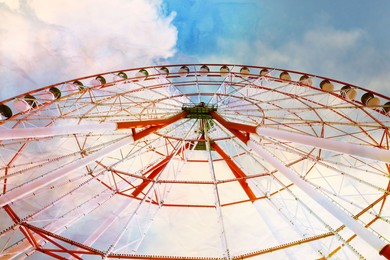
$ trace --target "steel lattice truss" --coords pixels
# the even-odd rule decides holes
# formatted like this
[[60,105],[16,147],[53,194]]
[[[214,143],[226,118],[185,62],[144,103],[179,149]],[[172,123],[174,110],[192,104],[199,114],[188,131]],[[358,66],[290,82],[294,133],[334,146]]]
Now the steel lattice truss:
[[205,65],[191,64],[138,68],[90,76],[50,86],[3,101],[0,105],[0,176],[2,184],[0,199],[0,253],[6,260],[23,256],[32,259],[54,258],[69,259],[129,258],[134,259],[240,259],[254,257],[258,259],[317,259],[321,258],[352,259],[383,255],[389,258],[390,210],[387,198],[390,192],[389,115],[389,98],[353,85],[318,76],[273,68],[215,64]]

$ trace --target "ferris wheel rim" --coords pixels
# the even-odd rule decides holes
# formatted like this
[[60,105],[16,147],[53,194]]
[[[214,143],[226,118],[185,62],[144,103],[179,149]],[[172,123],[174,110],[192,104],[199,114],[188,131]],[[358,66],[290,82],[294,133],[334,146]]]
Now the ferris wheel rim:
[[[209,93],[213,97],[209,99],[211,103],[211,101],[215,96],[217,100],[219,96],[226,96],[226,98],[231,98],[240,105],[242,101],[248,102],[248,106],[252,106],[257,107],[259,113],[260,110],[260,114],[258,117],[263,119],[260,123],[254,120],[255,115],[252,115],[248,109],[247,114],[241,114],[242,117],[247,117],[249,121],[246,121],[238,118],[240,114],[240,112],[230,107],[232,115],[230,117],[228,116],[229,110],[217,110],[219,112],[234,123],[245,123],[252,122],[252,126],[262,125],[268,114],[263,111],[268,111],[263,106],[268,107],[266,106],[276,107],[273,109],[277,109],[277,102],[279,102],[278,99],[265,101],[264,103],[256,103],[256,99],[252,100],[247,99],[240,91],[248,85],[248,81],[250,84],[257,80],[268,80],[279,83],[278,89],[272,89],[272,87],[268,88],[268,91],[282,95],[280,96],[286,95],[286,98],[294,99],[303,104],[307,106],[306,110],[312,110],[316,112],[317,108],[312,106],[312,104],[317,104],[314,102],[309,104],[309,102],[312,97],[299,96],[296,94],[287,94],[283,89],[284,87],[282,83],[286,84],[286,86],[299,86],[296,84],[300,84],[311,91],[315,92],[319,92],[321,96],[326,94],[327,95],[334,97],[335,100],[341,100],[347,104],[348,104],[360,111],[362,111],[362,114],[373,120],[371,121],[367,121],[368,126],[372,125],[373,127],[380,128],[387,128],[386,124],[377,119],[375,115],[370,114],[371,110],[374,110],[376,114],[383,116],[388,116],[384,112],[380,107],[369,108],[358,101],[351,101],[346,99],[336,92],[328,92],[314,86],[301,83],[299,81],[289,80],[282,80],[275,77],[260,77],[254,74],[245,75],[241,75],[241,72],[236,72],[230,71],[230,73],[243,80],[233,87],[237,87],[236,91],[237,95],[232,92],[225,94],[217,94],[217,92]],[[124,79],[117,81],[104,83],[99,86],[93,86],[89,88],[85,88],[76,92],[70,94],[51,101],[37,104],[36,107],[24,112],[16,114],[12,117],[7,119],[8,120],[3,120],[2,124],[11,122],[16,121],[13,128],[17,128],[22,124],[29,123],[30,117],[33,120],[37,120],[36,117],[43,111],[47,111],[47,109],[57,103],[60,104],[68,102],[67,100],[70,100],[78,95],[83,95],[91,91],[104,91],[121,83],[126,84],[126,82],[130,82],[131,79]],[[377,93],[370,91],[366,90],[366,89],[342,82],[305,73],[297,72],[295,71],[278,69],[266,67],[239,65],[227,64],[229,65],[219,64],[207,64],[211,67],[228,66],[233,70],[233,68],[241,68],[245,67],[251,69],[255,68],[259,70],[260,69],[266,69],[273,70],[278,72],[282,72],[295,73],[298,75],[305,75],[311,77],[316,77],[323,80],[329,80],[333,83],[337,83],[341,85],[347,85],[366,92],[369,92],[386,100],[389,100],[389,98]],[[293,154],[294,152],[301,153],[308,155],[307,159],[308,158],[313,161],[313,165],[319,162],[315,161],[319,159],[314,156],[311,156],[311,152],[304,149],[297,149],[297,147],[292,146],[287,142],[281,142],[277,140],[272,137],[265,137],[260,140],[260,145],[268,147],[273,150],[275,147],[283,149],[287,152]],[[199,96],[199,99],[209,95],[204,93],[199,91],[197,92],[193,92],[183,93],[175,95],[170,96],[168,95],[164,97],[165,94],[161,96],[157,103],[162,106],[160,109],[161,113],[166,116],[166,118],[170,115],[174,115],[174,107],[178,108],[177,112],[181,111],[181,107],[177,105],[167,104],[168,105],[172,105],[172,112],[168,108],[164,108],[165,103],[164,105],[163,101],[170,102],[171,99],[176,99],[172,102],[182,103],[178,98],[184,97],[188,98],[192,96]],[[208,72],[210,75],[203,76],[199,76],[199,71],[201,71],[196,68],[206,64],[181,64],[177,65],[172,65],[144,67],[140,68],[129,69],[129,71],[137,71],[146,70],[152,69],[158,72],[158,68],[164,67],[168,68],[172,68],[191,67],[194,69],[193,71],[189,70],[189,76],[194,77],[193,82],[198,82],[202,81],[201,77],[212,77],[213,73],[217,74],[218,72],[212,70]],[[12,101],[21,99],[26,96],[26,94],[32,95],[40,92],[49,90],[54,87],[64,86],[64,85],[77,80],[85,80],[93,78],[100,76],[113,75],[120,72],[128,72],[128,70],[121,70],[105,73],[97,74],[72,80],[65,82],[53,85],[20,95],[14,98],[9,99],[2,102],[1,104],[6,105]],[[177,132],[181,129],[179,125],[175,125],[176,129],[174,128],[165,131],[168,133],[171,131],[176,131],[173,136],[177,135],[179,136],[175,138],[170,138],[177,142],[171,146],[179,145],[181,141],[193,142],[192,147],[195,148],[197,142],[199,142],[199,139],[183,139],[184,133],[185,133],[184,128],[187,127],[186,122],[182,123],[184,129],[182,135]],[[226,145],[228,141],[232,144],[237,144],[237,142],[240,142],[235,134],[227,133],[230,131],[226,131],[225,136],[219,137],[212,137],[213,141],[222,145]],[[249,181],[256,178],[265,177],[259,173],[257,177],[255,175],[251,175],[244,177],[237,177],[230,179],[215,179],[214,182],[226,183],[230,182],[230,181],[239,183],[244,180]],[[151,74],[146,77],[150,78],[139,81],[140,76],[136,76],[135,84],[139,84],[139,89],[145,88],[144,81],[151,79],[158,79],[158,73],[154,74]],[[321,103],[317,103],[325,109],[329,109],[334,115],[339,114],[341,119],[345,115],[345,119],[349,119],[348,114],[344,114],[345,112],[339,112],[335,109]],[[234,161],[238,162],[241,156],[245,154],[249,155],[248,151],[242,150],[241,152],[236,154],[232,153],[228,154],[228,159]],[[368,145],[375,145],[371,142],[376,142],[373,136],[372,141],[363,139],[372,134],[368,131],[365,136],[359,136],[356,134],[355,140],[360,142],[359,138]],[[301,132],[310,136],[316,136],[318,137],[316,128],[311,125],[310,121],[309,123],[305,124],[312,130],[305,130]],[[160,84],[158,82],[154,85],[146,86],[146,88],[154,89],[148,93],[150,93],[159,90],[164,90],[168,88],[165,86],[157,86]],[[248,200],[242,200],[238,201],[233,201],[224,204],[220,203],[219,207],[221,208],[226,206],[239,204],[248,202]],[[163,139],[169,139],[170,137],[162,132],[156,132],[156,140]],[[172,72],[172,76],[168,76],[169,83],[165,83],[174,85],[174,81],[170,81],[170,79],[175,80],[181,77]],[[153,178],[151,178],[138,176],[139,179],[148,182],[149,184],[156,183]],[[237,254],[237,256],[244,256],[248,257],[253,255],[260,254],[260,251],[255,250],[250,253],[241,255]],[[224,127],[223,123],[218,122],[214,127],[221,133],[223,132],[222,129]],[[294,112],[298,124],[300,119],[303,124],[305,120],[298,112]],[[272,196],[287,189],[289,185],[286,186],[272,192],[270,196]],[[219,158],[217,157],[207,161],[216,163],[220,161],[226,161],[226,158]],[[143,111],[148,111],[149,107],[152,103],[154,104],[155,100],[149,100],[149,104],[142,107]],[[317,114],[319,124],[326,122],[328,122],[323,120],[323,115]],[[293,126],[295,127],[288,126],[287,123],[284,123],[286,127],[285,129],[289,129],[295,131],[300,128]],[[338,140],[339,136],[323,136],[323,135],[319,137]],[[334,163],[333,159],[322,159],[325,164]],[[97,106],[91,106],[89,111],[85,112],[88,114],[92,111],[97,109]],[[53,121],[43,127],[49,127],[52,125],[56,125],[55,119]],[[202,184],[201,180],[194,179],[192,183]],[[76,98],[76,102],[73,104],[79,105],[81,108],[84,104],[81,102],[78,104],[77,100],[81,100]],[[167,182],[167,183],[171,180],[167,179],[160,179],[160,183]],[[135,95],[134,104],[137,103],[137,99],[142,101],[142,99]],[[108,118],[108,117],[97,122],[113,121]],[[160,202],[156,201],[152,201],[149,203],[156,205],[160,205]],[[370,208],[373,207],[371,203],[362,211],[366,211]],[[365,126],[359,126],[362,132],[367,130]],[[140,146],[145,146],[149,143],[142,144],[142,140],[137,143]],[[139,90],[135,89],[130,91],[127,94],[135,93]],[[29,140],[25,143],[34,142],[41,139],[36,139]],[[134,199],[139,200],[143,200],[144,198],[136,196],[135,195]],[[352,125],[358,121],[350,119],[350,124]],[[102,102],[103,106],[102,107],[108,106],[109,108],[110,104]],[[275,117],[275,123],[279,122],[282,120]],[[259,159],[254,156],[250,155],[254,161]],[[106,100],[110,100],[113,98],[107,95]],[[30,227],[27,222],[26,228],[30,228],[34,229],[34,227]],[[290,161],[285,161],[284,164],[289,165]],[[289,247],[288,243],[280,247]],[[141,121],[146,120],[140,116],[139,119]],[[214,183],[211,181],[206,185],[211,185]],[[114,253],[113,252],[112,256],[121,256]],[[196,102],[192,102],[194,107],[197,105]],[[266,86],[261,88],[264,90],[267,90]],[[70,111],[64,118],[68,115],[74,112]],[[349,136],[349,134],[345,132],[344,136]],[[186,160],[184,156],[179,160]],[[107,187],[111,185],[105,182],[105,184]],[[266,199],[268,197],[264,195],[262,199]],[[249,77],[250,79],[249,81],[244,77]],[[187,84],[193,84],[190,80]],[[85,105],[86,107],[89,105],[86,101]],[[19,121],[17,117],[23,117]],[[95,248],[96,252],[99,251],[99,255],[101,252]],[[23,147],[19,152],[23,152]],[[265,95],[264,93],[260,93],[260,95]],[[224,102],[223,101],[222,97],[220,102]],[[97,177],[92,174],[93,178]],[[270,246],[269,250],[273,251]],[[385,143],[381,146],[385,147]],[[209,148],[209,152],[211,152],[211,148]],[[249,200],[249,202],[253,200],[253,198]],[[175,207],[173,203],[171,207]],[[184,203],[181,207],[185,207]],[[80,118],[79,122],[83,121]],[[116,170],[118,175],[119,170]],[[267,177],[271,176],[268,173]],[[301,242],[296,242],[297,245]],[[148,256],[153,257],[153,254]],[[120,117],[124,115],[119,114]],[[84,138],[83,135],[79,137]],[[326,165],[330,168],[332,166]],[[286,108],[281,106],[280,108]],[[238,115],[235,118],[234,115]],[[310,171],[306,173],[308,175]],[[210,204],[208,207],[212,207]],[[137,255],[131,255],[134,257]],[[200,259],[199,257],[194,259]],[[277,247],[273,248],[276,250]],[[242,96],[240,99],[240,94]],[[227,104],[227,109],[229,109]],[[4,191],[5,195],[7,193]],[[148,100],[147,98],[144,100]],[[4,169],[8,169],[7,167]],[[251,90],[250,88],[247,89]],[[388,150],[388,144],[387,147]]]

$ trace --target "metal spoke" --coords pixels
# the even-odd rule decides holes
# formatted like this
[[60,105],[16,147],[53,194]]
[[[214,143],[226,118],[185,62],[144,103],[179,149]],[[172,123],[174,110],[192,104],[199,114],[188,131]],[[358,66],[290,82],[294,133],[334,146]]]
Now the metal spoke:
[[2,187],[0,198],[0,258],[39,258],[39,254],[58,259],[108,258],[133,259],[248,259],[254,257],[298,259],[305,258],[337,259],[370,258],[376,253],[390,259],[389,163],[390,133],[390,97],[346,82],[302,72],[275,68],[229,64],[197,64],[177,65],[172,64],[107,72],[75,79],[34,90],[0,102],[0,180]]

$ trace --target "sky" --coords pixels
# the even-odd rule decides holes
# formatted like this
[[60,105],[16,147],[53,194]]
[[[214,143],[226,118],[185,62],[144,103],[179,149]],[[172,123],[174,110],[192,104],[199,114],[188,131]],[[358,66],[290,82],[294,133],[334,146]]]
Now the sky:
[[197,63],[221,63],[254,65],[290,69],[324,76],[346,82],[390,96],[390,28],[390,0],[341,0],[337,1],[289,0],[270,1],[261,0],[78,0],[0,0],[0,101],[38,88],[79,77],[110,71],[151,65]]
[[348,82],[390,96],[390,66],[390,15],[390,1],[384,0],[371,1],[365,0],[320,1],[302,0],[293,1],[237,0],[112,0],[80,0],[76,1],[58,0],[0,0],[0,16],[2,20],[0,27],[0,74],[2,78],[0,89],[0,100],[38,88],[78,77],[115,70],[151,65],[185,63],[227,63],[266,66],[302,71]]

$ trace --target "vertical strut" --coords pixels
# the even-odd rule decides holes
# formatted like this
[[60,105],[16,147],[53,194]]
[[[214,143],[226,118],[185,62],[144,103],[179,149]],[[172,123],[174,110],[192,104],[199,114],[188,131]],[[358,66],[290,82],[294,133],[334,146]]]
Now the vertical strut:
[[98,123],[92,124],[92,123],[80,125],[72,126],[74,125],[60,126],[56,126],[20,128],[0,129],[0,140],[18,139],[27,138],[38,138],[59,135],[88,133],[92,132],[97,133],[108,131],[113,131],[117,129],[117,123],[111,122],[106,122],[102,123]]
[[[157,167],[154,167],[154,171],[150,174],[156,175],[152,177],[155,181],[151,182],[150,180],[147,184],[151,183],[151,184],[144,196],[137,206],[133,213],[129,217],[121,232],[117,236],[112,244],[108,248],[104,255],[104,259],[107,259],[111,253],[115,250],[118,244],[122,238],[129,229],[132,223],[137,220],[139,212],[144,203],[151,197],[151,193],[155,190],[156,185],[163,172],[167,169],[177,154],[183,150],[186,146],[182,146],[178,144],[178,146],[172,152],[170,156],[161,161]],[[141,236],[140,241],[136,244],[136,251],[145,236],[145,232]],[[190,132],[192,128],[191,128],[183,139],[178,143],[182,144],[187,137]],[[143,188],[137,191],[137,196],[145,187],[146,189],[147,185],[141,187]],[[159,203],[155,213],[163,206]],[[149,202],[151,204],[151,198]]]
[[389,257],[389,255],[386,256],[388,245],[383,241],[377,237],[372,233],[366,229],[359,223],[349,215],[335,205],[325,197],[314,189],[311,185],[306,182],[299,176],[286,166],[265,150],[258,144],[254,141],[250,140],[247,145],[274,167],[280,171],[286,177],[309,196],[330,213],[338,219],[359,236],[384,256]]
[[39,189],[62,178],[94,161],[98,160],[103,157],[117,150],[134,142],[132,135],[125,138],[100,150],[81,159],[72,162],[47,174],[40,178],[37,178],[32,181],[28,183],[11,190],[2,196],[0,198],[0,207],[19,200]]
[[[244,134],[238,130],[244,129],[242,124],[238,124],[226,121],[223,117],[214,112],[210,112],[213,118],[226,128],[245,144],[268,162],[304,192],[330,213],[343,223],[365,241],[374,248],[382,255],[390,260],[390,244],[387,244],[365,228],[349,215],[330,201],[324,196],[313,188],[310,184],[306,182],[290,169],[265,150],[256,142],[252,138],[248,140]],[[390,151],[376,148],[368,147],[369,149],[358,145],[342,143],[328,140],[321,138],[309,137],[298,134],[289,133],[284,131],[277,131],[256,127],[256,134],[270,136],[281,139],[321,148],[364,157],[384,161],[390,161]],[[253,133],[253,127],[249,126],[245,131],[249,133]],[[362,150],[352,152],[353,149]],[[316,143],[318,140],[319,144]]]
[[225,227],[222,212],[219,194],[218,190],[216,177],[215,175],[214,166],[212,160],[210,141],[206,128],[204,128],[204,131],[206,139],[206,146],[208,157],[210,172],[212,179],[214,182],[213,189],[214,187],[215,205],[219,221],[221,231],[222,247],[223,245],[225,255],[223,256],[227,259],[231,259],[231,258],[228,246]]
[[375,148],[377,147],[366,146],[343,142],[331,140],[324,138],[316,137],[294,133],[276,129],[266,128],[260,126],[256,128],[256,133],[261,136],[266,136],[310,146],[315,147],[346,154],[353,155],[365,158],[386,162],[390,162],[390,150]]
[[[302,229],[301,223],[297,223],[295,219],[291,214],[289,210],[284,207],[284,205],[279,204],[276,199],[267,192],[266,193],[267,188],[262,185],[261,182],[256,183],[253,179],[249,179],[248,184],[252,191],[259,190],[266,198],[266,202],[276,213],[280,213],[283,217],[283,219],[287,224],[291,225],[294,229],[299,235],[303,236],[304,232]],[[283,233],[276,225],[275,220],[268,211],[264,211],[263,205],[261,205],[261,200],[254,200],[253,205],[259,214],[268,226],[271,227],[272,233],[276,240],[281,244],[283,244]],[[252,158],[254,160],[259,163],[256,158],[251,155],[248,147],[244,145],[237,140],[234,140],[236,144],[246,151]],[[289,190],[287,186],[285,186],[276,179],[273,174],[269,174],[270,178],[272,178],[294,196]],[[292,253],[289,249],[286,249],[286,257],[290,259],[294,257]],[[315,245],[321,248],[321,246],[316,240]],[[314,251],[319,251],[313,246],[310,242],[310,246],[313,247]],[[296,198],[297,201],[301,201],[299,200]]]
[[93,245],[101,236],[105,232],[109,229],[112,224],[117,220],[122,212],[130,206],[132,201],[130,201],[126,199],[111,215],[107,216],[106,217],[105,221],[85,240],[83,244],[89,246]]
[[256,200],[256,195],[255,195],[245,179],[246,175],[236,164],[222,149],[217,143],[213,142],[212,144],[211,142],[211,147],[215,149],[218,153],[224,160],[233,173],[236,178],[239,179],[239,183],[250,200],[253,202]]

